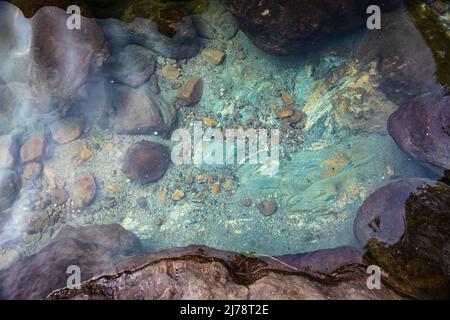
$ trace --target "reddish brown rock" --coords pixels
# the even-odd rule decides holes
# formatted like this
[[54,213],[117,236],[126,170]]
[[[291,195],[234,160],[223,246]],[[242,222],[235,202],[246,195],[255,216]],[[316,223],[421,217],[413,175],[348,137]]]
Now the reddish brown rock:
[[144,185],[153,182],[158,181],[165,173],[168,167],[170,159],[170,155],[167,148],[159,144],[147,141],[141,141],[131,146],[127,151],[122,169],[123,173],[130,179]]
[[69,182],[67,187],[70,198],[72,200],[74,208],[83,208],[89,205],[93,200],[96,194],[96,189],[97,189],[95,180],[92,175],[87,175],[82,177],[75,179]]
[[32,162],[25,164],[22,170],[22,178],[24,182],[35,179],[40,176],[40,175],[42,171],[42,166],[40,163],[36,162]]
[[60,120],[58,120],[50,126],[50,130],[52,135],[53,140],[60,144],[65,144],[75,140],[80,137],[83,132],[85,123],[84,119],[80,117],[70,117]]
[[44,154],[45,142],[45,138],[42,136],[34,136],[27,139],[22,146],[20,150],[20,156],[22,163],[24,163],[38,160],[42,158]]
[[188,80],[187,82],[180,90],[178,94],[178,98],[184,102],[189,105],[198,103],[201,99],[203,94],[203,79],[199,76],[195,76]]
[[206,50],[202,52],[202,55],[210,62],[216,65],[221,65],[225,58],[225,53],[221,51],[217,50]]
[[81,281],[85,281],[93,277],[118,272],[116,264],[126,256],[139,254],[143,250],[138,238],[118,225],[94,225],[75,229],[70,226],[65,226],[51,242],[37,254],[23,259],[7,270],[0,272],[0,299],[42,299],[56,289],[66,287],[69,275],[67,271],[68,267],[74,265],[79,267],[81,272]]

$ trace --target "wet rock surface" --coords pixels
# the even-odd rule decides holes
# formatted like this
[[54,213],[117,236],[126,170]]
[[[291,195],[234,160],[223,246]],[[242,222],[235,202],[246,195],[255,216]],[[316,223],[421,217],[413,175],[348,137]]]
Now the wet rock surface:
[[[300,273],[296,274],[291,270],[284,274],[278,273],[277,269],[287,269],[280,261],[287,261],[288,257],[277,257],[278,261],[271,259],[246,257],[235,253],[215,250],[205,247],[192,246],[185,248],[175,249],[164,252],[146,254],[139,257],[123,260],[118,269],[135,271],[119,273],[115,276],[101,277],[82,286],[80,290],[73,290],[64,289],[56,292],[48,298],[53,299],[159,299],[163,300],[178,299],[193,299],[197,300],[216,299],[327,299],[401,299],[394,292],[383,286],[381,290],[368,290],[364,276],[355,269],[353,274],[347,277],[331,279],[323,282]],[[288,263],[291,267],[312,274],[317,271],[316,262],[327,257],[332,259],[347,248],[341,248],[321,253],[314,253],[293,257]],[[332,271],[355,261],[350,254],[339,263],[330,264],[330,269],[320,271],[324,280]],[[130,285],[132,279],[141,285]],[[319,260],[310,259],[315,255]]]
[[238,20],[239,27],[252,41],[258,47],[269,53],[280,55],[287,55],[296,53],[301,51],[305,52],[317,45],[326,42],[336,36],[340,36],[358,27],[362,27],[366,22],[366,10],[369,5],[381,5],[385,10],[401,3],[397,0],[377,1],[342,0],[299,1],[295,0],[252,0],[248,1],[232,0],[224,0],[225,5]]
[[[99,69],[104,63],[108,55],[108,49],[102,33],[100,29],[93,20],[82,17],[83,32],[74,32],[66,27],[67,15],[65,11],[54,7],[45,7],[40,9],[32,19],[31,66],[31,81],[32,89],[38,99],[37,104],[38,111],[47,112],[55,108],[60,108],[68,103],[68,99],[72,98],[80,87],[87,81],[91,73]],[[60,30],[57,32],[50,32],[50,30]]]
[[132,87],[138,87],[148,80],[151,75],[155,72],[156,62],[151,51],[137,45],[128,45],[120,51],[117,55],[113,56],[109,62],[112,67],[112,75],[115,80]]
[[95,276],[117,272],[116,263],[126,256],[139,254],[142,248],[138,238],[118,225],[93,225],[85,227],[75,228],[66,225],[51,242],[37,254],[23,259],[5,271],[0,272],[0,298],[5,299],[42,299],[56,289],[66,287],[68,276],[66,272],[68,267],[74,265],[78,266],[81,271],[81,280],[85,281]]
[[85,119],[81,117],[68,117],[57,121],[50,126],[50,131],[52,135],[53,140],[60,144],[65,144],[75,140],[81,136],[83,132],[85,125]]
[[410,179],[391,184],[377,191],[366,199],[358,214],[354,227],[355,233],[361,244],[365,246],[364,261],[369,264],[375,264],[381,267],[387,274],[386,281],[398,291],[416,298],[429,299],[444,299],[449,297],[450,289],[450,222],[450,189],[447,176],[442,182],[433,182],[422,179]]
[[140,90],[136,90],[123,86],[119,86],[116,91],[116,97],[114,104],[117,109],[116,130],[120,134],[143,135],[166,135],[171,129],[176,116],[176,111],[172,105],[168,105],[160,98],[154,94]]
[[388,129],[391,136],[402,149],[414,158],[420,160],[426,164],[439,174],[444,170],[450,168],[450,97],[432,96],[417,99],[403,105],[395,112],[390,117],[388,121]]
[[428,46],[419,30],[416,27],[411,17],[406,10],[397,10],[399,11],[383,13],[383,27],[379,30],[373,30],[367,33],[365,39],[358,50],[358,56],[364,66],[373,61],[379,62],[381,90],[391,99],[398,103],[404,103],[417,96],[432,91],[439,91],[440,89],[436,82],[436,74],[437,68],[432,51]]
[[141,141],[131,146],[127,151],[122,169],[123,173],[130,179],[143,185],[157,181],[164,175],[168,167],[170,159],[170,155],[167,148],[159,144],[147,141]]

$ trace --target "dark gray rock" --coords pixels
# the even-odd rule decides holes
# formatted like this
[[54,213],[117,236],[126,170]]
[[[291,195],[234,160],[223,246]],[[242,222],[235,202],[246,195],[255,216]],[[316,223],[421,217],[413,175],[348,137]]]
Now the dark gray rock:
[[17,175],[14,171],[6,169],[0,169],[0,211],[5,210],[12,206],[15,201],[20,188],[19,187],[19,179]]
[[361,65],[366,66],[373,61],[377,61],[380,74],[380,88],[387,97],[399,104],[404,103],[419,95],[433,91],[441,90],[437,84],[436,73],[437,69],[433,54],[424,39],[421,33],[416,27],[411,18],[405,10],[400,10],[383,14],[383,25],[381,30],[373,30],[368,32],[363,42],[358,50],[358,58],[361,62]]
[[138,45],[128,45],[116,55],[113,56],[110,61],[110,65],[112,69],[111,72],[114,79],[124,84],[134,87],[138,87],[148,80],[155,71],[156,67],[156,62],[151,51]]
[[300,52],[307,52],[314,47],[366,24],[367,16],[366,11],[369,5],[381,5],[385,11],[401,3],[400,0],[320,0],[313,1],[306,0],[224,0],[224,3],[238,21],[239,27],[252,41],[256,46],[269,53],[280,55],[288,55]]
[[402,149],[414,158],[423,162],[440,175],[444,169],[450,169],[450,97],[430,96],[420,98],[403,105],[392,114],[388,121],[388,129],[391,136]]
[[19,261],[8,269],[0,273],[0,299],[43,299],[54,290],[66,287],[69,275],[67,271],[69,266],[79,266],[81,273],[81,282],[85,281],[93,277],[117,272],[116,264],[125,257],[140,254],[143,250],[139,239],[132,233],[127,231],[118,224],[111,225],[95,225],[77,228],[65,226],[49,244],[36,254]]
[[436,183],[430,180],[417,178],[413,179],[403,180],[386,186],[379,189],[368,197],[358,211],[357,217],[354,222],[354,232],[357,239],[361,245],[367,244],[370,239],[376,239],[381,242],[392,245],[398,242],[405,233],[405,205],[408,198],[422,187],[429,185],[435,185]]

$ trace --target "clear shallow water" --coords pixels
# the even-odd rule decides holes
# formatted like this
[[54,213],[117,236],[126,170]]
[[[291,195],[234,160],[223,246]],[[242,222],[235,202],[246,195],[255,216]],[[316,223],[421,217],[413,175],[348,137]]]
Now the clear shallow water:
[[[23,18],[16,12],[18,30],[1,36],[12,38],[17,55],[0,62],[1,96],[5,112],[0,113],[1,133],[18,135],[19,146],[35,135],[44,136],[46,155],[37,160],[42,166],[42,173],[34,180],[22,183],[17,199],[3,214],[8,222],[0,236],[0,243],[4,249],[14,249],[21,255],[30,255],[45,245],[64,224],[76,225],[118,223],[136,234],[150,251],[194,244],[204,244],[218,249],[276,255],[309,251],[346,245],[356,245],[352,229],[357,210],[365,198],[381,186],[405,177],[430,177],[431,173],[406,155],[394,142],[386,130],[387,117],[399,106],[381,92],[379,68],[376,61],[362,64],[357,55],[366,35],[358,34],[339,39],[309,54],[286,58],[276,58],[260,51],[240,32],[231,39],[201,40],[201,51],[214,49],[226,54],[223,63],[216,65],[210,62],[200,53],[192,58],[175,60],[155,55],[161,100],[172,105],[182,85],[195,75],[200,75],[205,83],[200,103],[180,107],[175,127],[191,131],[194,121],[214,120],[224,129],[253,128],[281,129],[279,172],[273,176],[261,175],[260,166],[248,164],[240,166],[176,165],[172,163],[159,181],[143,186],[130,181],[122,172],[126,151],[133,143],[143,140],[156,141],[171,148],[174,144],[167,139],[150,134],[137,136],[118,134],[115,128],[117,112],[114,107],[117,82],[111,75],[111,66],[107,64],[76,92],[69,116],[83,116],[85,122],[82,134],[66,144],[57,143],[49,130],[51,123],[62,121],[56,112],[36,117],[29,109],[33,94],[22,78],[21,70],[26,70],[30,62],[27,57],[30,35]],[[83,208],[73,208],[71,199],[59,204],[55,202],[54,190],[69,189],[71,180],[90,174],[94,177],[96,186],[95,198]],[[296,126],[288,126],[277,117],[277,111],[284,107],[283,90],[294,100],[293,108],[304,115]],[[27,227],[28,219],[43,211],[59,217],[36,232],[30,232]],[[274,201],[279,207],[274,214],[264,217],[257,205],[264,200]],[[175,65],[179,69],[177,78],[168,76],[166,67]],[[24,165],[17,161],[13,169],[23,175]],[[184,193],[182,199],[172,200],[178,189]],[[5,101],[14,106],[12,112],[7,112]],[[122,49],[112,46],[112,56]],[[147,81],[140,86],[146,90],[151,85]],[[243,200],[252,201],[251,206],[243,206]],[[0,48],[7,53],[7,40]]]

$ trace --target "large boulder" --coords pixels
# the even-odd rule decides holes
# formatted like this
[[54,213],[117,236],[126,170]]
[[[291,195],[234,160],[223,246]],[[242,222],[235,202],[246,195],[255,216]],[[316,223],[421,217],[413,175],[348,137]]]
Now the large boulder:
[[402,149],[416,159],[422,161],[432,169],[440,174],[445,169],[450,169],[450,98],[439,96],[429,96],[414,100],[402,106],[389,117],[388,124],[388,129],[391,136]]
[[368,16],[366,12],[369,5],[379,5],[386,10],[402,2],[398,0],[319,0],[315,1],[305,0],[250,0],[246,1],[236,0],[224,0],[225,4],[238,21],[240,28],[252,41],[258,47],[267,52],[278,55],[285,55],[294,54],[301,51],[305,52],[313,47],[361,26],[365,25]]
[[81,17],[81,30],[69,30],[66,25],[68,16],[65,11],[55,7],[42,7],[32,19],[31,62],[31,88],[37,100],[37,109],[45,113],[52,110],[56,107],[64,108],[77,91],[88,79],[91,74],[102,67],[108,56],[108,48],[101,30],[92,19]]
[[81,273],[81,281],[85,281],[93,277],[117,272],[116,263],[128,256],[140,254],[143,249],[138,238],[118,225],[95,225],[77,228],[65,226],[56,237],[44,248],[35,255],[25,258],[6,270],[0,273],[0,299],[43,299],[54,290],[66,287],[69,275],[67,271],[69,266],[79,266]]
[[31,23],[29,19],[26,19],[20,9],[6,1],[0,1],[0,61],[0,79],[7,83],[14,82],[24,83],[28,81],[30,58],[29,54],[30,50],[32,34]]
[[150,76],[156,71],[156,62],[151,51],[138,45],[129,45],[111,58],[110,63],[112,75],[114,79],[122,83],[133,87],[137,87],[141,85],[150,78]]
[[[353,258],[354,254],[346,254],[347,248],[341,248],[291,257],[256,258],[212,249],[205,247],[191,246],[185,248],[175,249],[162,252],[145,254],[139,257],[134,257],[120,262],[122,271],[115,275],[101,277],[83,285],[80,290],[63,289],[52,294],[49,299],[128,299],[169,300],[190,299],[194,300],[227,299],[255,300],[288,299],[296,300],[313,299],[401,299],[398,295],[383,285],[381,290],[368,290],[366,283],[367,275],[358,272],[350,265],[358,261]],[[344,253],[340,264],[329,264],[330,269],[323,269],[321,259],[330,262],[335,254]],[[310,275],[315,272],[328,280],[320,282],[317,277]],[[347,272],[339,272],[339,266],[348,272],[344,277],[338,276]]]
[[386,186],[378,190],[367,198],[358,213],[354,226],[354,232],[361,245],[365,247],[364,263],[377,265],[386,272],[385,281],[400,292],[415,298],[435,298],[446,299],[450,298],[450,186],[444,183],[448,178],[439,183],[424,179],[411,179],[400,181]]
[[358,58],[363,66],[368,66],[372,61],[377,61],[380,74],[380,88],[386,96],[395,102],[401,104],[408,101],[417,96],[432,91],[439,91],[440,87],[437,83],[436,73],[437,67],[433,53],[411,17],[406,10],[399,10],[383,14],[382,27],[380,30],[374,30],[367,32],[364,40],[358,49]]

